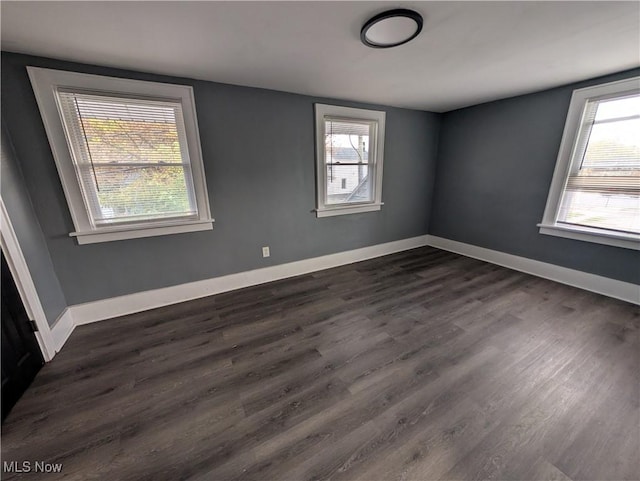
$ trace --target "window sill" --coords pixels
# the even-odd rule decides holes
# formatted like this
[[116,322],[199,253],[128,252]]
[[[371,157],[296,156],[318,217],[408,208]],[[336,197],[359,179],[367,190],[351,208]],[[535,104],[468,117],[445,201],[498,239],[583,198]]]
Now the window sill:
[[214,219],[209,220],[184,222],[180,223],[169,223],[161,224],[129,226],[106,227],[93,231],[73,232],[68,235],[77,238],[78,244],[88,244],[113,241],[157,236],[182,233],[212,230]]
[[359,213],[377,211],[381,210],[381,206],[385,203],[370,203],[368,204],[360,204],[348,205],[333,207],[324,207],[316,210],[317,218]]
[[538,224],[540,234],[556,236],[590,242],[636,250],[640,250],[640,235],[619,233],[602,229],[582,227],[576,227],[554,224]]

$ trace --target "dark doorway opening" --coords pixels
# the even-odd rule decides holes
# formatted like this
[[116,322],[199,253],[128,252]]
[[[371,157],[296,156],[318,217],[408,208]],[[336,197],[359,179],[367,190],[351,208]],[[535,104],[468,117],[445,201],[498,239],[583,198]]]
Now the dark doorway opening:
[[3,422],[10,411],[29,386],[44,363],[44,360],[34,333],[35,323],[29,319],[15,282],[9,268],[3,252],[1,256],[1,318],[2,330],[1,349],[2,415]]

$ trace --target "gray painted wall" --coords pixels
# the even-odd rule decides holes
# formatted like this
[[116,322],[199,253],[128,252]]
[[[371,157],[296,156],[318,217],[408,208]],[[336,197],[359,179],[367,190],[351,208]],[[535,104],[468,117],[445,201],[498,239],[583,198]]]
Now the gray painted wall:
[[67,306],[66,301],[51,260],[48,248],[26,188],[24,179],[11,142],[3,125],[1,138],[0,175],[2,197],[13,227],[27,264],[46,317],[49,324],[53,324]]
[[637,251],[539,234],[536,226],[542,219],[572,92],[576,88],[640,75],[640,68],[622,73],[541,92],[466,108],[444,114],[441,131],[433,207],[429,232],[434,235],[479,246],[633,283],[640,283],[640,257]]
[[[2,53],[2,111],[23,170],[25,182],[67,301],[74,304],[183,283],[426,234],[428,230],[440,121],[440,114],[314,98],[293,94],[75,64],[55,60]],[[29,65],[146,80],[188,84],[194,87],[205,168],[215,224],[212,231],[129,240],[79,246],[67,235],[74,229],[31,86],[24,68]],[[317,219],[311,211],[315,206],[313,102],[379,109],[387,112],[382,211]],[[261,258],[261,246],[271,246],[271,258]]]

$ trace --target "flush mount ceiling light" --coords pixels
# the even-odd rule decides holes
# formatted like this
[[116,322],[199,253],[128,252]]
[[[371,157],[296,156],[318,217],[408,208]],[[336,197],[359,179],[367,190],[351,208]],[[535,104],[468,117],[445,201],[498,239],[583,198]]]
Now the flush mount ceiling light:
[[367,46],[374,48],[388,48],[398,46],[408,42],[413,39],[421,32],[423,25],[423,19],[421,15],[415,11],[404,9],[397,9],[384,12],[373,17],[366,22],[361,31],[360,36],[362,42]]

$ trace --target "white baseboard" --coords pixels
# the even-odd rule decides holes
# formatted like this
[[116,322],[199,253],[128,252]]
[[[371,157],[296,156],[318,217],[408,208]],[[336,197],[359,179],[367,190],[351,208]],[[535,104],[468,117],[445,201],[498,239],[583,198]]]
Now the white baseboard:
[[81,325],[190,300],[299,275],[348,264],[427,245],[428,235],[415,237],[342,252],[244,272],[163,288],[70,306],[75,325]]
[[56,353],[60,351],[60,350],[75,328],[75,324],[71,307],[67,307],[58,318],[51,328],[51,333]]
[[204,280],[70,306],[53,326],[52,331],[57,353],[76,326],[104,320],[251,286],[361,261],[423,246],[431,246],[495,264],[640,305],[640,286],[505,253],[428,235],[411,238],[303,260]]
[[634,284],[608,278],[531,259],[513,255],[456,241],[429,235],[427,241],[427,245],[481,260],[551,280],[636,304],[640,304],[640,286]]

